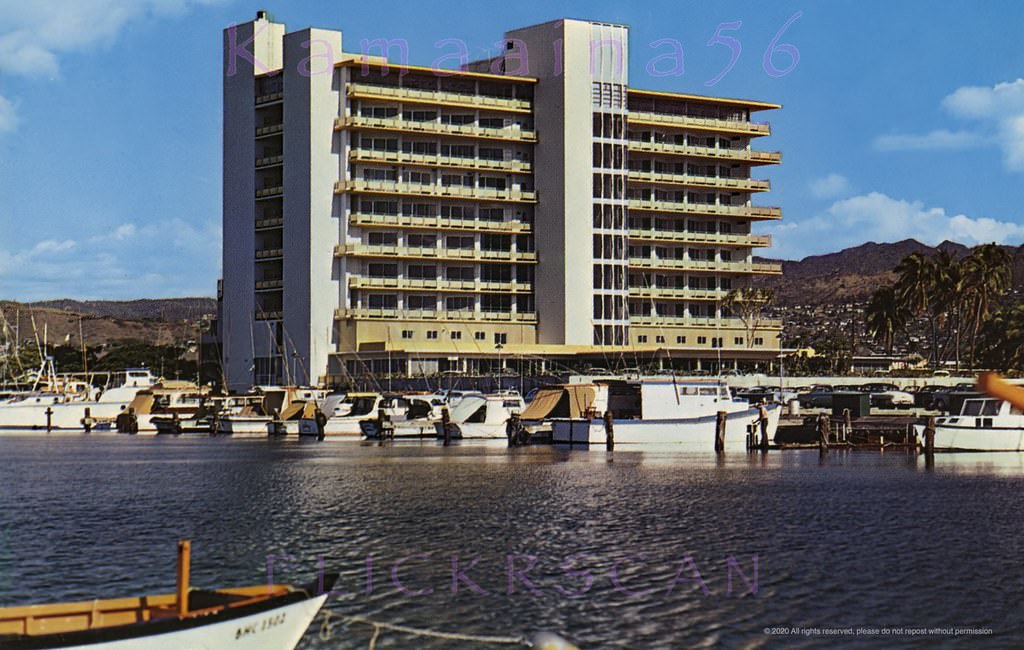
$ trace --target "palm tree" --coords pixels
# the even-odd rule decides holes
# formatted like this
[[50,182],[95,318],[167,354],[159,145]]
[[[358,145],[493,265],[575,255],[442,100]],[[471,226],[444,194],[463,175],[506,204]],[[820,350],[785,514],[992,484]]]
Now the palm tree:
[[915,317],[929,316],[931,335],[931,352],[933,363],[936,358],[936,325],[930,311],[933,300],[932,294],[934,290],[936,270],[933,260],[919,252],[915,252],[903,258],[894,270],[899,276],[894,288],[895,294],[902,307]]
[[936,339],[936,361],[947,361],[949,356],[951,339],[953,339],[953,350],[958,368],[960,354],[961,314],[963,310],[963,291],[964,273],[960,261],[949,250],[940,250],[931,257],[934,270],[932,295],[930,303],[930,311],[937,332],[945,331],[945,336],[940,349]]
[[1004,295],[1010,287],[1012,278],[1011,258],[1007,251],[996,244],[992,243],[977,247],[968,258],[964,259],[964,276],[963,297],[971,328],[971,340],[970,357],[971,365],[975,365],[975,359],[979,330],[983,322],[989,317],[994,300]]
[[881,288],[872,294],[871,298],[866,310],[866,322],[868,333],[876,340],[880,341],[885,347],[887,354],[892,354],[895,334],[905,326],[908,314],[898,297],[894,286],[889,285]]

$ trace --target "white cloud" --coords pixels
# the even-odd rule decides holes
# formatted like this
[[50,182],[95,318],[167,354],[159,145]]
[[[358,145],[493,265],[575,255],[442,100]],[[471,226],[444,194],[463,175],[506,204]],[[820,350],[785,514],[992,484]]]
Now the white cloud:
[[979,134],[967,131],[949,131],[945,129],[938,129],[925,134],[899,134],[879,136],[875,138],[873,145],[877,150],[886,151],[918,151],[941,150],[955,150],[964,149],[980,145],[985,142],[985,138]]
[[914,151],[948,149],[961,149],[982,145],[996,145],[1002,152],[1005,167],[1011,171],[1024,171],[1024,78],[1009,82],[1003,82],[990,86],[963,86],[946,96],[941,103],[942,108],[954,118],[973,121],[978,125],[971,131],[953,131],[939,129],[923,135],[905,134],[881,136],[874,140],[875,149],[887,151],[905,150]]
[[896,199],[876,191],[836,201],[821,214],[804,220],[769,225],[766,229],[773,234],[773,247],[765,254],[786,259],[799,259],[809,255],[827,253],[862,244],[867,240],[889,242],[912,238],[930,245],[936,245],[947,239],[968,245],[992,242],[1017,244],[1024,240],[1024,225],[985,217],[971,217],[961,214],[951,215],[941,208],[926,208],[922,202]]
[[12,132],[17,126],[19,120],[17,114],[15,106],[8,100],[0,95],[0,133]]
[[[110,45],[127,25],[141,20],[180,15],[196,5],[214,4],[223,0],[0,0],[0,72],[32,78],[55,78],[59,76],[61,56]],[[11,103],[0,96],[0,133],[13,131],[17,123]]]
[[194,225],[178,218],[138,227],[130,223],[119,225],[107,233],[79,239],[47,239],[13,253],[0,248],[0,284],[4,293],[0,298],[35,300],[68,297],[87,299],[122,299],[203,295],[213,295],[220,266],[220,227],[218,222]]
[[816,198],[823,199],[827,199],[836,198],[850,192],[851,188],[850,184],[847,178],[837,173],[831,173],[826,176],[814,179],[809,183],[809,190],[811,195]]

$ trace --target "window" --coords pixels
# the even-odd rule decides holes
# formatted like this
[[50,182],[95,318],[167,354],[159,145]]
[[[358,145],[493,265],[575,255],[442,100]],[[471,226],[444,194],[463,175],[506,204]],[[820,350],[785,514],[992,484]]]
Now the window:
[[476,331],[474,334],[474,339],[480,341],[485,340],[486,336],[485,332],[481,331]]
[[462,332],[460,331],[451,331],[450,334],[450,338],[453,340],[461,340],[462,336]]
[[698,336],[697,339],[697,344],[699,345],[703,345],[707,343],[707,337],[703,336]]
[[501,161],[504,159],[504,151],[500,148],[496,148],[480,147],[478,155],[479,159]]
[[397,278],[398,274],[398,268],[397,264],[372,263],[368,265],[368,276],[375,278]]
[[485,282],[499,282],[506,283],[512,281],[512,266],[505,264],[481,264],[481,280]]
[[454,296],[446,298],[445,306],[448,311],[474,311],[474,298],[471,296]]
[[473,175],[449,174],[442,174],[441,181],[442,186],[450,186],[473,187],[474,183]]
[[743,337],[734,337],[734,345],[742,345],[744,340]]
[[428,295],[417,295],[415,294],[407,296],[406,301],[406,308],[410,310],[421,311],[433,311],[436,307],[436,296],[427,294]]
[[485,221],[500,222],[504,220],[504,208],[481,208],[479,212],[479,219]]
[[507,333],[494,333],[494,341],[495,345],[507,345]]
[[428,279],[432,280],[436,278],[436,266],[432,265],[408,265],[406,276],[411,279]]
[[397,309],[397,296],[393,294],[368,294],[368,304],[370,309]]
[[505,125],[504,118],[498,117],[490,117],[486,118],[482,117],[479,120],[479,126],[482,128],[494,128],[499,129],[504,128]]
[[368,235],[368,241],[369,245],[383,245],[392,246],[397,245],[397,233],[393,232],[370,232]]
[[474,149],[473,145],[460,145],[442,144],[440,149],[443,156],[467,158],[471,158],[474,157]]
[[397,171],[394,169],[370,168],[363,168],[363,179],[369,181],[397,181]]
[[434,248],[436,245],[436,239],[434,234],[408,234],[406,238],[406,245],[410,247],[429,248]]
[[406,180],[410,183],[426,185],[431,185],[434,183],[432,173],[420,171],[408,171],[406,174]]
[[407,110],[403,112],[403,119],[407,121],[425,122],[436,121],[437,117],[437,111],[415,110]]
[[402,330],[401,335],[402,339],[412,339],[413,337],[413,331],[411,330]]
[[506,179],[502,177],[480,176],[480,187],[498,190],[506,190]]
[[511,250],[511,237],[508,235],[488,233],[481,234],[481,250],[494,251],[503,251],[507,252]]
[[447,280],[464,281],[473,281],[475,278],[475,274],[474,267],[470,266],[454,266],[445,268],[445,277]]
[[426,338],[429,340],[436,340],[438,337],[438,332],[435,330],[431,330],[426,332]]
[[472,206],[454,205],[441,205],[441,213],[442,217],[447,217],[459,219],[473,219],[473,210]]
[[402,145],[403,152],[424,155],[436,155],[437,151],[437,146],[435,142],[409,141],[405,141]]
[[648,338],[647,335],[638,335],[637,338],[637,342],[640,343],[647,343]]
[[442,114],[441,118],[441,122],[445,124],[460,125],[472,124],[475,118],[473,114]]
[[446,247],[450,249],[468,249],[472,250],[474,247],[474,237],[470,236],[448,236],[446,239]]
[[665,337],[661,335],[657,335],[655,339],[656,343],[665,343]]
[[398,116],[398,111],[397,107],[387,107],[363,105],[361,108],[361,115],[366,117],[381,118],[390,118]]
[[759,346],[763,346],[764,344],[764,339],[761,337],[755,337],[754,341],[754,345]]
[[481,294],[481,310],[485,312],[499,312],[506,313],[511,312],[512,304],[512,294]]
[[686,337],[684,336],[677,336],[676,339],[676,343],[679,344],[685,344],[686,342]]

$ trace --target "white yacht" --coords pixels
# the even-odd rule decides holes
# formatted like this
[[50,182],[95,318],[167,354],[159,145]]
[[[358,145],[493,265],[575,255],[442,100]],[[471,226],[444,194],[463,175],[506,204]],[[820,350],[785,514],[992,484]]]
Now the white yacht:
[[[939,451],[1024,451],[1024,411],[1008,402],[997,398],[964,399],[960,414],[937,418],[934,437],[934,450]],[[915,425],[919,440],[923,442],[925,426]]]
[[376,418],[380,409],[384,409],[386,414],[393,420],[404,417],[405,409],[394,400],[378,393],[368,392],[353,392],[340,397],[327,396],[319,408],[325,420],[322,429],[315,416],[311,417],[304,417],[299,420],[299,436],[345,436],[358,437],[362,435],[360,422],[367,419]]
[[726,412],[725,451],[746,451],[749,426],[756,423],[759,437],[761,419],[766,419],[768,440],[774,439],[782,408],[777,404],[752,408],[746,401],[733,398],[726,383],[720,380],[676,380],[659,377],[630,380],[601,380],[588,384],[570,384],[541,390],[520,417],[525,422],[545,420],[551,423],[553,441],[557,444],[598,444],[606,441],[604,413],[611,411],[615,444],[680,444],[683,449],[705,452],[714,451],[718,412]]
[[83,382],[53,377],[33,392],[14,396],[0,403],[0,429],[39,429],[82,430],[87,416],[97,425],[108,425],[130,405],[138,392],[155,384],[157,379],[148,369],[142,368],[112,373],[105,389],[100,389]]
[[[435,423],[441,420],[443,410],[449,406],[443,394],[409,394],[397,396],[385,396],[378,408],[384,408],[389,417],[389,421],[392,428],[390,438],[416,438],[433,437],[435,432]],[[377,420],[377,411],[374,411],[360,421],[361,432],[367,439],[377,439],[381,435]]]
[[[523,412],[526,406],[522,396],[517,393],[482,395],[466,395],[451,408],[447,434],[453,439],[492,438],[506,439],[507,435],[507,423],[512,416]],[[435,423],[436,437],[445,438],[444,425],[440,421]]]
[[239,436],[252,436],[298,434],[300,430],[300,421],[314,405],[323,399],[325,391],[319,389],[289,386],[257,386],[251,394],[229,402],[225,409],[217,415],[215,433]]

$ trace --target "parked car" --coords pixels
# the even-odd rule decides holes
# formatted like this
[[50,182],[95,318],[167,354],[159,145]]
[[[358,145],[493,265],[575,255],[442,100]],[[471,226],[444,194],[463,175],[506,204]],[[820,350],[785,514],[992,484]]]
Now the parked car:
[[834,389],[831,385],[825,385],[813,385],[805,392],[798,396],[799,403],[802,408],[831,408]]
[[793,391],[776,387],[766,386],[754,386],[756,387],[742,388],[733,392],[737,398],[746,400],[751,404],[758,404],[770,402],[774,402],[782,404],[786,404],[789,400],[797,398],[797,394]]
[[940,411],[946,412],[950,411],[950,407],[961,403],[965,394],[976,393],[976,388],[974,384],[970,382],[964,382],[951,387],[947,386],[943,387],[934,393],[929,408]]
[[919,388],[913,393],[914,399],[914,406],[918,408],[927,409],[933,408],[933,402],[936,395],[942,392],[949,390],[949,387],[940,385],[926,385]]
[[860,386],[859,390],[870,394],[870,404],[872,408],[892,409],[895,408],[910,408],[914,406],[914,396],[908,392],[902,390],[894,384],[884,383],[871,383]]

